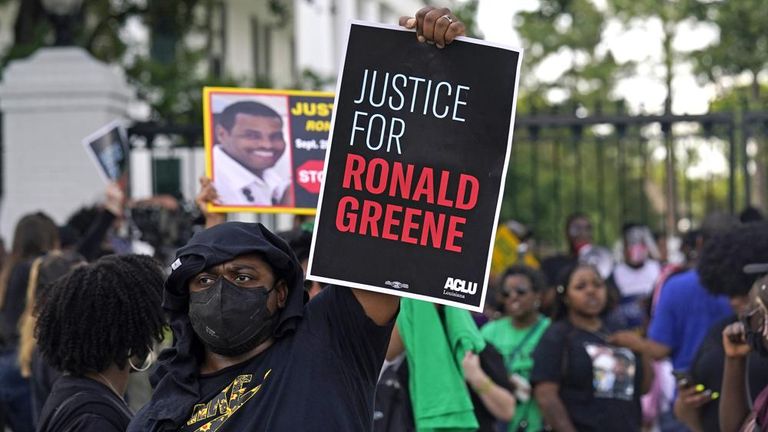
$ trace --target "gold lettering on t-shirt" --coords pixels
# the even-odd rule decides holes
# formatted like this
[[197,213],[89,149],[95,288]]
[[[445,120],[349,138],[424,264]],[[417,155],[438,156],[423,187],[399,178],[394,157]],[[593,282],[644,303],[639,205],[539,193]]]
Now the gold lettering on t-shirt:
[[250,389],[247,388],[252,381],[253,375],[249,374],[240,375],[237,377],[217,395],[205,404],[196,404],[193,408],[192,415],[187,422],[187,426],[192,426],[196,423],[215,417],[217,417],[196,429],[195,432],[215,432],[238,410],[247,402],[260,391],[271,371],[271,368],[265,374],[260,384]]

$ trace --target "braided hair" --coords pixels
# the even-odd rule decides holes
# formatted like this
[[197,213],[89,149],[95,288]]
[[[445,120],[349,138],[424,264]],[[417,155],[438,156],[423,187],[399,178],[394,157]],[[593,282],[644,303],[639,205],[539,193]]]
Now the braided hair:
[[157,262],[150,257],[138,255],[108,255],[91,264],[76,268],[54,284],[40,310],[37,322],[36,335],[40,352],[49,364],[57,369],[76,375],[102,371],[114,363],[121,368],[125,367],[130,356],[143,358],[148,354],[153,342],[162,340],[164,317],[161,307],[161,296],[163,284],[163,274]]

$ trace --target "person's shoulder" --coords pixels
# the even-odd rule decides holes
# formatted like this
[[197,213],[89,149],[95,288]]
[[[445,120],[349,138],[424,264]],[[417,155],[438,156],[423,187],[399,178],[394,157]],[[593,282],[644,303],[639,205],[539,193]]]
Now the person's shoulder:
[[484,336],[489,336],[497,334],[505,328],[509,327],[510,323],[510,319],[507,317],[503,317],[498,319],[494,320],[488,322],[480,328],[481,334]]
[[[98,388],[99,384],[88,379],[69,376],[61,376],[54,385],[52,393],[44,409],[44,415],[47,419],[40,422],[50,422],[51,431],[68,431],[72,430],[83,431],[124,431],[130,420],[130,414],[126,407],[118,406],[118,402],[109,395],[104,393],[103,389]],[[55,404],[55,407],[50,407],[49,404]]]
[[675,290],[668,290],[669,294],[679,294],[681,290],[688,290],[697,288],[699,286],[698,275],[694,268],[687,270],[672,274],[667,279],[664,285],[664,289],[666,292],[668,288],[672,288]]
[[565,336],[572,329],[572,325],[565,319],[561,319],[550,323],[544,332],[543,338],[552,339],[559,339]]
[[541,323],[542,327],[546,330],[548,328],[552,325],[552,319],[546,316],[541,316]]

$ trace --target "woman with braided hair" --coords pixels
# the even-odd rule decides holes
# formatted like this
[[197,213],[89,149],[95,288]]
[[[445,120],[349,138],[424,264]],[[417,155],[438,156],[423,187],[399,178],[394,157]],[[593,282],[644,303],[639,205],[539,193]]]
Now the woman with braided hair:
[[109,255],[91,264],[79,267],[53,285],[39,313],[36,331],[40,353],[50,365],[62,371],[64,375],[57,381],[42,411],[38,432],[73,431],[116,432],[125,430],[132,416],[124,398],[130,369],[143,369],[154,342],[161,340],[164,321],[161,305],[163,275],[157,263],[149,257],[137,255]]

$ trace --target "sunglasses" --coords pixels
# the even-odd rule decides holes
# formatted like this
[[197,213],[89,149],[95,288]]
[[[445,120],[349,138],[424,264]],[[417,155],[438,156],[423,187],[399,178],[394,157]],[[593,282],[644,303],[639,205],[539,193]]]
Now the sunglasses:
[[523,286],[519,286],[506,290],[508,289],[502,290],[501,296],[505,298],[509,297],[512,293],[514,293],[519,296],[523,296],[531,292],[531,289],[528,288]]

